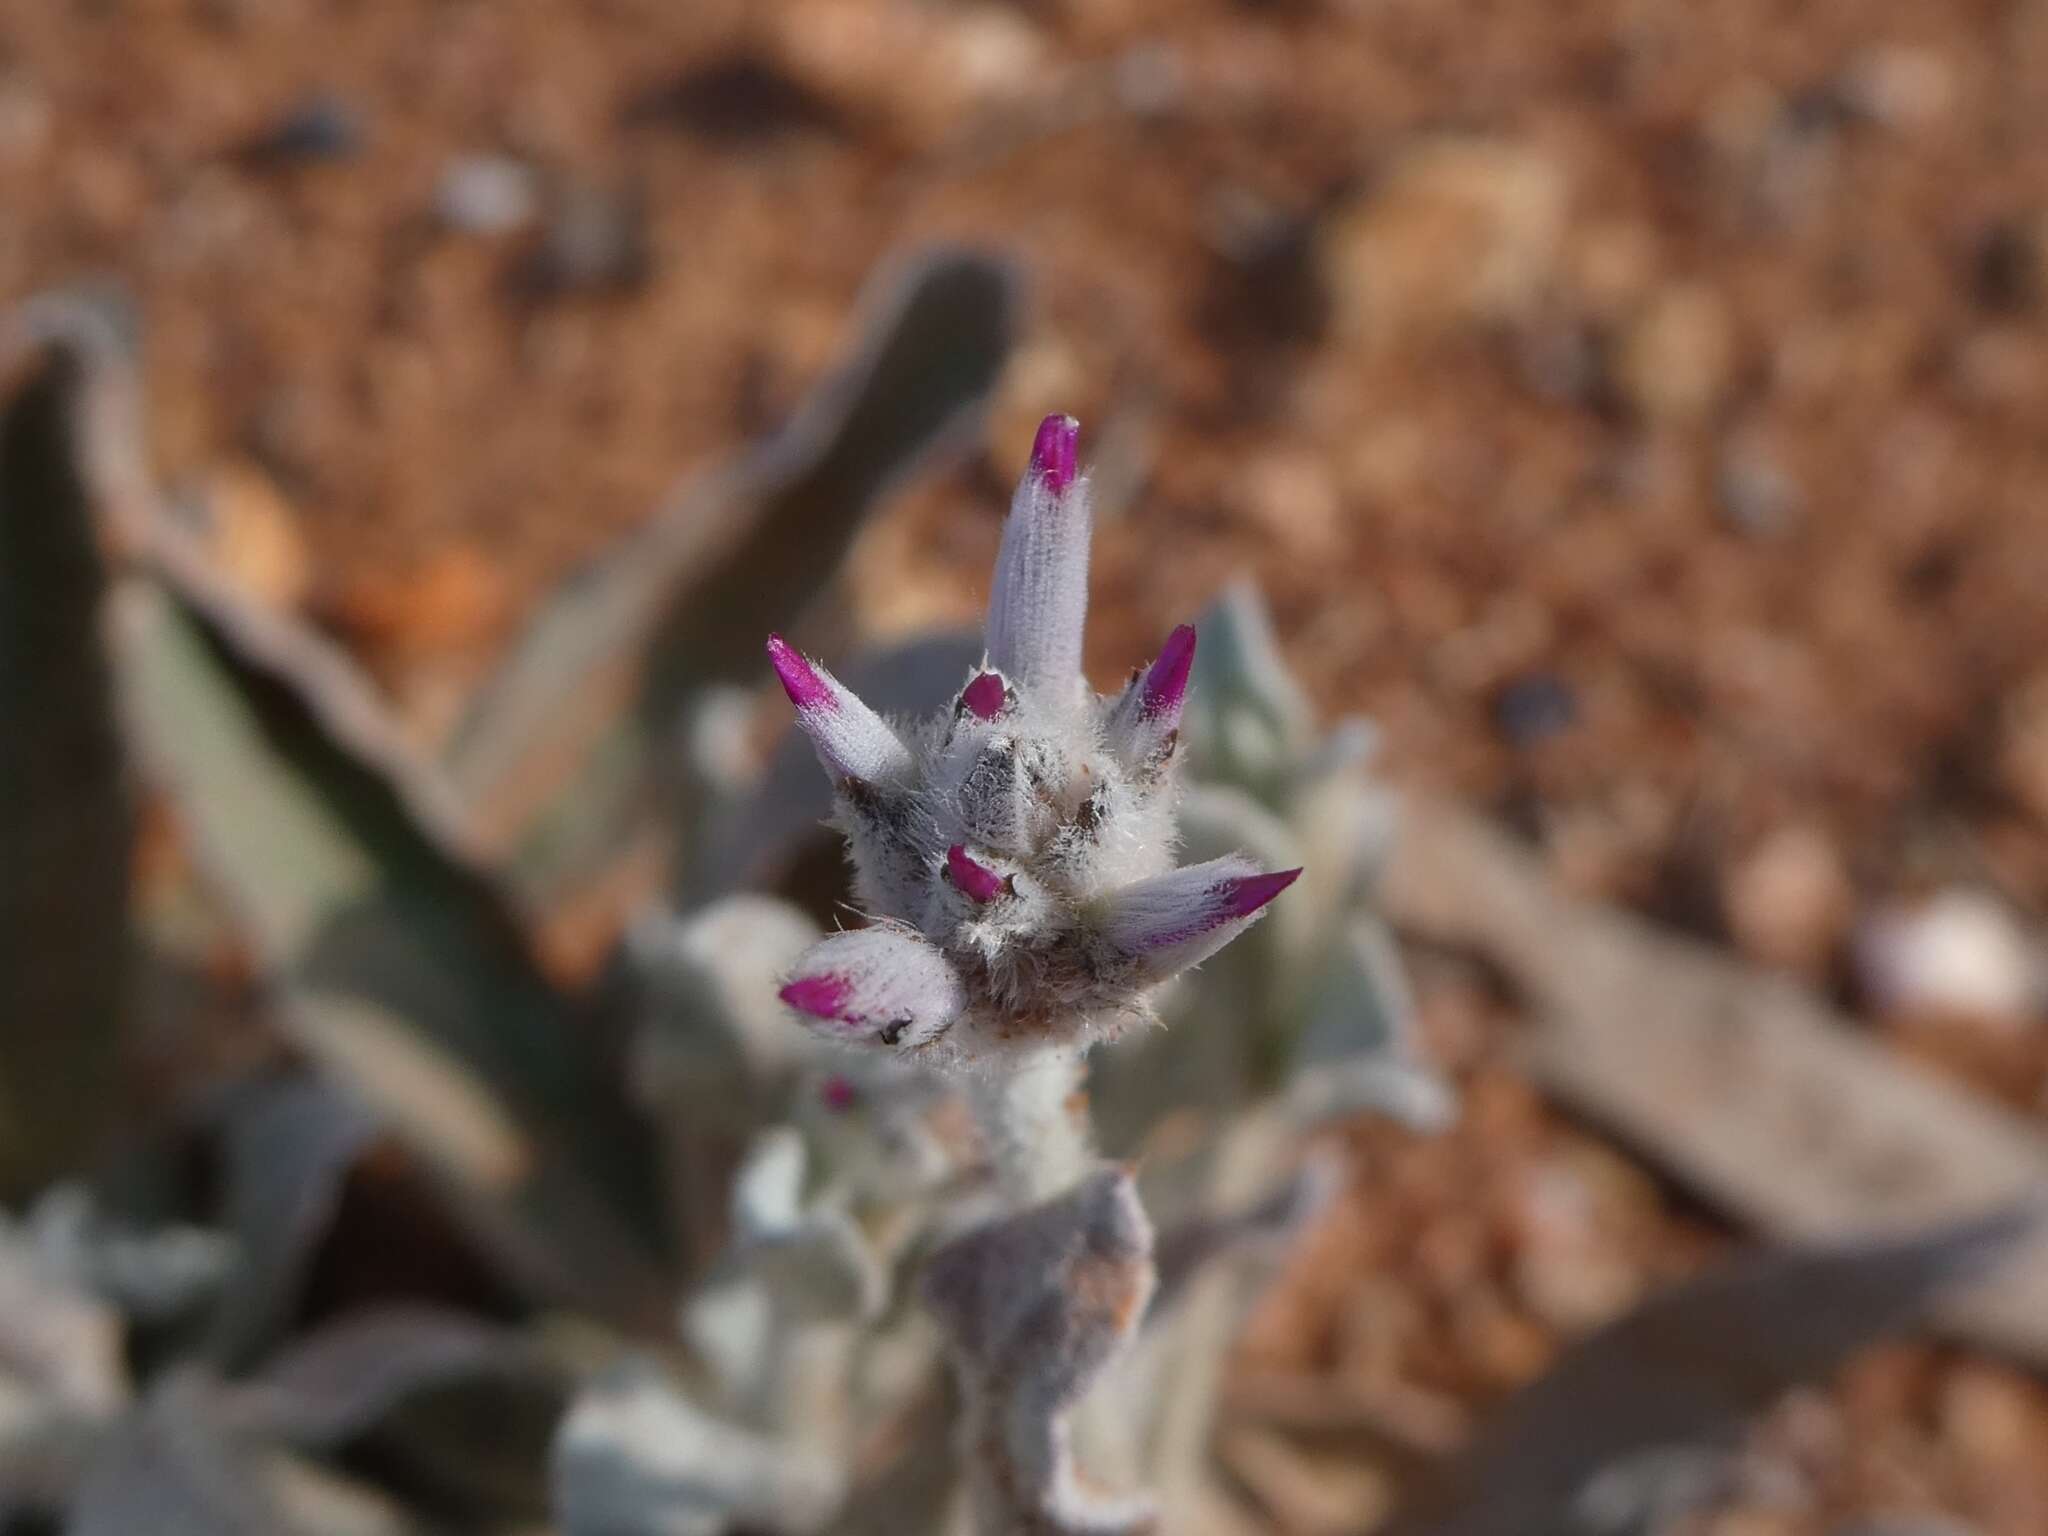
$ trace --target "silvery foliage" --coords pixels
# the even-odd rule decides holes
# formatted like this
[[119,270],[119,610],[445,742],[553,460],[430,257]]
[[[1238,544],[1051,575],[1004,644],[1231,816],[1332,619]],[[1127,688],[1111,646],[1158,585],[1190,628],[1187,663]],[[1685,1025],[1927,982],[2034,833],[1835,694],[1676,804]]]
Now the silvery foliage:
[[[1197,1064],[1271,1031],[1363,1082],[1299,1089],[1324,1114],[1360,1101],[1405,1108],[1374,1073],[1434,1083],[1405,1063],[1405,993],[1385,951],[1357,961],[1369,888],[1352,843],[1327,845],[1302,813],[1318,789],[1383,821],[1392,808],[1363,778],[1363,755],[1319,742],[1252,599],[1235,593],[1198,629],[1184,626],[1115,694],[1096,696],[1080,675],[1090,516],[1072,420],[1054,416],[1042,428],[1007,521],[980,658],[938,697],[928,677],[898,690],[872,666],[849,668],[906,715],[885,715],[778,636],[769,657],[832,790],[832,824],[846,841],[862,926],[823,936],[790,906],[747,894],[644,925],[632,950],[653,1009],[639,1055],[643,1092],[675,1124],[722,1129],[738,1169],[726,1247],[684,1309],[684,1328],[724,1404],[752,1422],[844,1449],[848,1422],[872,1422],[928,1372],[934,1340],[898,1277],[914,1262],[966,1401],[954,1450],[978,1530],[1134,1531],[1155,1520],[1147,1500],[1090,1496],[1076,1465],[1135,1479],[1128,1454],[1089,1444],[1091,1418],[1073,1411],[1148,1318],[1182,1294],[1193,1270],[1232,1250],[1267,1247],[1309,1216],[1336,1183],[1327,1166],[1297,1173],[1277,1154],[1250,1198],[1167,1200],[1176,1218],[1157,1238],[1129,1173],[1096,1164],[1068,1104],[1080,1055],[1090,1047],[1121,1146],[1171,1104],[1125,1093],[1119,1063],[1181,1052]],[[756,800],[720,818],[744,842],[813,822],[780,759]],[[1295,880],[1309,844],[1343,853],[1340,880],[1303,879],[1329,908],[1304,921],[1271,900]],[[1204,1017],[1214,967],[1263,979],[1256,1017]],[[1145,1069],[1188,1101],[1226,1107],[1281,1085],[1234,1079],[1227,1087]],[[1046,1164],[1052,1172],[995,1196],[982,1173],[988,1158]],[[1190,761],[1221,782],[1178,783]],[[810,1032],[770,1015],[776,997]],[[904,653],[958,654],[949,640]],[[1203,960],[1201,983],[1171,984]],[[1070,1165],[1046,1143],[1072,1140]],[[1343,996],[1347,976],[1373,995]]]
[[769,656],[836,790],[836,810],[867,926],[827,937],[801,960],[780,995],[816,1031],[848,1044],[895,1049],[943,1064],[992,1069],[1053,1047],[1092,1045],[1152,1016],[1146,996],[1160,983],[1214,953],[1245,930],[1300,869],[1266,872],[1237,852],[1175,868],[1175,759],[1196,635],[1184,626],[1117,695],[1097,697],[1080,671],[1090,538],[1089,486],[1074,464],[1078,424],[1059,416],[1045,422],[1005,526],[985,633],[986,657],[949,706],[927,720],[893,724],[776,636]]

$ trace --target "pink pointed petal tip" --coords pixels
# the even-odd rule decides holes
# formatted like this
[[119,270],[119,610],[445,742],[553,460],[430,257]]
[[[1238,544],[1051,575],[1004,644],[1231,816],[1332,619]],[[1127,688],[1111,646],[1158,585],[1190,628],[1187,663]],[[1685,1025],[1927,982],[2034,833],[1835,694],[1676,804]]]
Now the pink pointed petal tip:
[[799,977],[781,988],[779,995],[782,1001],[795,1010],[813,1017],[833,1021],[843,1021],[851,996],[852,988],[845,978],[829,974]]
[[947,852],[948,869],[955,884],[974,901],[985,904],[993,901],[1005,893],[1006,883],[1004,878],[971,857],[963,845],[952,845]]
[[1196,647],[1196,631],[1191,625],[1181,625],[1174,630],[1144,678],[1142,689],[1142,712],[1148,718],[1178,718],[1185,697]]
[[1257,912],[1293,883],[1303,871],[1298,867],[1290,870],[1237,877],[1227,882],[1222,890],[1222,900],[1218,916],[1223,921],[1245,918]]
[[992,672],[984,672],[972,679],[963,691],[961,697],[963,704],[977,717],[983,720],[994,720],[1002,710],[1006,697],[1005,684],[1000,676]]
[[1079,423],[1076,418],[1061,413],[1046,416],[1037,430],[1031,456],[1031,468],[1054,494],[1063,494],[1076,476]]
[[800,711],[829,711],[836,708],[836,701],[829,687],[805,658],[778,635],[772,633],[767,642],[767,651],[772,665],[792,704]]

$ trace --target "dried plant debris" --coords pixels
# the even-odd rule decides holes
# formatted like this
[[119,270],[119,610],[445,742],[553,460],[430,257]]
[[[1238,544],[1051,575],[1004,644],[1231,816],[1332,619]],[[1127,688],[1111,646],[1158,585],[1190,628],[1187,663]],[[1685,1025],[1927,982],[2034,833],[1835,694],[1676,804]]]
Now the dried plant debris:
[[1760,1253],[1678,1284],[1574,1347],[1540,1379],[1514,1398],[1438,1479],[1438,1491],[1389,1527],[1388,1536],[1570,1536],[1602,1529],[1637,1529],[1645,1509],[1616,1510],[1624,1492],[1646,1504],[1669,1493],[1668,1480],[1642,1476],[1645,1467],[1682,1468],[1672,1453],[1725,1449],[1745,1420],[1795,1385],[1822,1377],[1871,1340],[1922,1317],[1937,1299],[1986,1275],[2038,1229],[2043,1212],[2019,1206],[1910,1237]]
[[960,1450],[980,1531],[1061,1536],[1143,1532],[1155,1529],[1152,1507],[1142,1499],[1108,1497],[1090,1488],[1074,1463],[1069,1419],[1078,1403],[1135,1332],[1153,1292],[1152,1232],[1127,1171],[1106,1167],[1054,1200],[970,1231],[931,1255],[921,1281],[924,1298],[947,1334],[966,1404]]
[[795,1536],[822,1528],[841,1499],[842,1483],[836,1471],[812,1456],[714,1418],[683,1396],[651,1362],[628,1360],[582,1393],[560,1427],[550,1459],[556,1514],[564,1536],[723,1536],[743,1529],[764,1527]]

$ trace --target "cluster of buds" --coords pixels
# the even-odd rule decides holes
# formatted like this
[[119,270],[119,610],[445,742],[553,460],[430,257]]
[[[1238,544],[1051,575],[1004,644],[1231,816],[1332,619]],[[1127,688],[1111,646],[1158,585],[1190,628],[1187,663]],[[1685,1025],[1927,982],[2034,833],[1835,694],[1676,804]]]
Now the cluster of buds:
[[1152,1015],[1145,994],[1238,936],[1300,871],[1264,872],[1237,855],[1174,868],[1176,746],[1195,644],[1193,628],[1176,628],[1155,660],[1115,695],[1096,696],[1081,673],[1090,540],[1088,480],[1076,472],[1077,422],[1057,415],[1043,422],[1004,529],[985,632],[986,656],[948,707],[927,722],[891,723],[777,636],[768,641],[769,657],[836,790],[837,823],[846,838],[867,926],[826,937],[802,957],[780,995],[817,1032],[844,1042],[910,1051],[937,1063],[980,1065],[1109,1038]]

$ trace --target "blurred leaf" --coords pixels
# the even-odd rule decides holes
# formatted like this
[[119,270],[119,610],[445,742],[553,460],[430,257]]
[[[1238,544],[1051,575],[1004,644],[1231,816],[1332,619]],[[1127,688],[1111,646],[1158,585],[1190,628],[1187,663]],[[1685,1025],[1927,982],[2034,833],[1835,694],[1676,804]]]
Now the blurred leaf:
[[1275,1249],[1291,1241],[1325,1209],[1342,1184],[1342,1168],[1333,1154],[1313,1153],[1258,1201],[1235,1211],[1198,1214],[1160,1232],[1155,1245],[1157,1287],[1147,1323],[1158,1322],[1178,1301],[1196,1275],[1210,1262],[1232,1253]]
[[38,1252],[30,1237],[10,1223],[0,1230],[0,1363],[15,1381],[69,1410],[96,1418],[112,1414],[127,1401],[131,1389],[124,1351],[125,1331],[122,1320],[107,1302],[90,1294]]
[[88,1294],[100,1298],[139,1325],[165,1324],[186,1316],[219,1293],[238,1256],[238,1244],[224,1234],[181,1224],[143,1229],[107,1215],[86,1187],[73,1183],[53,1187],[38,1200],[24,1223],[26,1236],[43,1265]]
[[966,1404],[961,1443],[978,1532],[983,1536],[1025,1531],[1051,1536],[1108,1536],[1153,1530],[1154,1514],[1146,1500],[1107,1498],[1076,1475],[1068,1419],[1096,1379],[1124,1347],[1143,1316],[1153,1288],[1152,1233],[1127,1170],[1111,1167],[1092,1175],[1063,1196],[970,1230],[931,1254],[922,1276],[923,1297],[947,1336]]
[[91,1461],[66,1524],[66,1536],[220,1536],[300,1536],[268,1492],[256,1448],[220,1423],[217,1382],[197,1368],[184,1368],[161,1381],[136,1411],[107,1438]]
[[663,752],[693,690],[725,679],[755,676],[764,635],[793,621],[836,571],[867,510],[890,486],[934,453],[965,440],[984,406],[1011,344],[1015,283],[1003,264],[973,252],[944,250],[916,256],[870,286],[862,341],[847,366],[815,390],[783,431],[682,496],[622,547],[566,584],[538,615],[502,670],[477,700],[448,754],[451,773],[496,846],[521,849],[520,866],[542,890],[602,865],[642,814]]
[[296,1079],[251,1085],[227,1102],[222,1118],[223,1218],[238,1239],[240,1256],[212,1321],[211,1353],[225,1365],[239,1365],[283,1330],[298,1302],[307,1270],[332,1223],[348,1174],[378,1134],[377,1119],[357,1101],[319,1080]]
[[1642,1458],[1731,1442],[1743,1421],[1792,1387],[1828,1374],[1864,1344],[1915,1319],[1943,1291],[1966,1283],[1997,1263],[2035,1229],[2039,1214],[2014,1209],[1905,1238],[1759,1253],[1709,1271],[1667,1291],[1573,1347],[1541,1378],[1510,1400],[1464,1453],[1445,1469],[1436,1493],[1391,1525],[1385,1536],[1573,1536],[1615,1526],[1614,1481],[1590,1507],[1585,1501],[1602,1474]]
[[238,599],[165,527],[151,549],[166,585],[129,592],[119,634],[125,698],[148,763],[184,819],[200,860],[226,897],[272,983],[291,1038],[459,1187],[451,1213],[470,1222],[523,1284],[645,1327],[662,1313],[661,1284],[642,1245],[658,1230],[648,1138],[617,1081],[577,1032],[569,1009],[537,969],[516,916],[473,857],[439,784],[407,754],[372,690],[340,654],[314,634]]
[[740,893],[680,917],[665,913],[652,914],[631,931],[625,949],[641,1003],[635,1071],[645,1097],[665,1114],[683,1118],[685,1131],[748,1132],[768,1113],[767,1089],[792,1068],[804,1035],[793,1028],[776,990],[792,962],[819,937],[818,926],[800,911],[772,897]]
[[0,1198],[19,1199],[89,1157],[105,1124],[130,958],[127,900],[132,825],[100,614],[105,585],[85,435],[89,391],[114,384],[93,362],[101,339],[79,332],[89,322],[82,311],[16,357],[0,344]]
[[[1803,988],[1623,913],[1576,901],[1554,887],[1534,855],[1479,817],[1441,805],[1410,803],[1384,892],[1388,914],[1406,930],[1476,950],[1528,998],[1532,1019],[1526,1041],[1530,1069],[1547,1090],[1612,1127],[1705,1196],[1782,1237],[1810,1241],[1957,1218],[2048,1188],[2048,1141],[2036,1127],[1895,1057]],[[2048,1363],[2048,1237],[1996,1279],[1943,1309],[1943,1323],[1979,1341]]]
[[847,1319],[872,1316],[883,1303],[886,1278],[869,1244],[848,1213],[806,1191],[808,1155],[802,1136],[791,1127],[777,1127],[758,1138],[734,1183],[732,1266],[768,1287],[790,1317],[806,1320]]
[[1330,948],[1305,1000],[1303,1021],[1289,1067],[1284,1097],[1292,1115],[1311,1124],[1371,1109],[1419,1130],[1443,1129],[1456,1115],[1456,1101],[1448,1084],[1420,1060],[1416,1049],[1414,1004],[1392,935],[1377,917],[1360,914]]
[[1278,809],[1290,784],[1295,757],[1307,748],[1314,724],[1311,706],[1281,657],[1266,601],[1249,579],[1232,583],[1198,622],[1199,641],[1182,726],[1191,777],[1236,786]]
[[842,1482],[834,1469],[816,1459],[709,1416],[671,1387],[658,1369],[643,1361],[628,1361],[583,1393],[563,1424],[551,1456],[556,1514],[565,1536],[721,1536],[745,1527],[797,1533],[821,1528],[841,1498]]
[[451,1311],[422,1306],[391,1306],[348,1316],[282,1348],[255,1373],[232,1387],[231,1410],[237,1424],[304,1450],[334,1451],[370,1431],[412,1396],[458,1384],[488,1382],[504,1392],[531,1391],[566,1409],[569,1393],[567,1378],[522,1336]]
[[349,1316],[287,1346],[251,1377],[227,1389],[222,1416],[241,1431],[306,1452],[344,1452],[452,1515],[534,1519],[546,1513],[546,1450],[572,1395],[568,1376],[525,1337],[454,1312],[422,1306],[391,1306]]
[[[830,778],[819,771],[815,749],[793,723],[783,734],[758,785],[742,802],[707,818],[701,839],[679,873],[684,896],[691,903],[745,887],[774,885],[809,847],[840,840],[825,824],[833,812]],[[844,684],[883,715],[919,717],[931,713],[949,700],[984,654],[980,632],[944,631],[864,652],[834,673]]]

